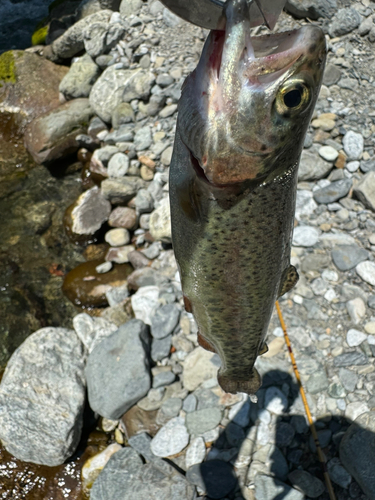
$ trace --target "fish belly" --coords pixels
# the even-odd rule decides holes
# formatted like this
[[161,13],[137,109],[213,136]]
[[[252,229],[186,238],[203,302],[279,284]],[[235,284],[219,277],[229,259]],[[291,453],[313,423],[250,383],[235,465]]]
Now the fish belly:
[[182,142],[177,130],[170,172],[170,187],[173,245],[180,271],[183,292],[197,322],[201,339],[218,353],[222,364],[219,374],[219,383],[226,392],[256,392],[260,384],[260,377],[254,369],[254,362],[263,344],[284,271],[289,268],[289,259],[294,216],[297,164],[293,166],[279,177],[268,183],[260,184],[252,190],[226,200],[224,191],[218,194],[197,180],[189,151]]

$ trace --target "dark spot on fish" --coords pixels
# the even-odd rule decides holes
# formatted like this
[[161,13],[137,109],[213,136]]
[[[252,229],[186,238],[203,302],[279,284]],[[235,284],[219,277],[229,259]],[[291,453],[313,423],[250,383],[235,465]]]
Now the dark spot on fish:
[[264,144],[262,144],[260,149],[261,151],[265,151],[267,148],[268,147]]

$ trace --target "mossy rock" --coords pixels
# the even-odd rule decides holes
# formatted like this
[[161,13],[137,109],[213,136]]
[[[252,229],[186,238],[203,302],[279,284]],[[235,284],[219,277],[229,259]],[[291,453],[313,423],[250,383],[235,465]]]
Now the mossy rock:
[[48,33],[49,27],[50,26],[46,25],[37,29],[33,34],[32,37],[32,46],[40,45],[45,44],[45,41]]
[[0,55],[0,87],[5,83],[16,83],[17,79],[15,69],[15,53],[11,50]]

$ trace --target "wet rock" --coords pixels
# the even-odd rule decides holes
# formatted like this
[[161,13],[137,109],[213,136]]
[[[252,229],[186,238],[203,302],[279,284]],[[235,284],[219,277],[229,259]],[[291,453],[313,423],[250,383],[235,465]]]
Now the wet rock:
[[293,246],[300,246],[305,247],[314,246],[318,242],[319,236],[319,232],[316,228],[309,226],[298,226],[294,228],[293,237]]
[[126,203],[132,199],[136,194],[139,189],[145,188],[145,181],[144,181],[138,177],[132,176],[124,176],[126,177],[106,179],[102,182],[101,187],[103,195],[112,203],[115,204],[119,203],[120,204]]
[[366,207],[374,211],[375,211],[375,171],[369,171],[360,181],[354,188],[353,193]]
[[0,72],[0,107],[6,109],[8,113],[16,115],[16,120],[17,124],[20,128],[35,118],[50,111],[55,108],[60,106],[59,95],[59,84],[61,80],[66,74],[68,70],[66,67],[57,65],[35,54],[21,51],[9,51],[0,55],[0,67],[3,68]]
[[[86,374],[88,390],[88,397],[91,408],[102,416],[112,419],[118,419],[139,400],[146,395],[151,386],[148,355],[149,345],[148,329],[144,323],[136,319],[129,321],[95,347],[88,357],[86,369]],[[111,390],[107,391],[109,386]]]
[[331,37],[336,37],[344,35],[352,31],[357,28],[360,24],[362,19],[360,14],[353,8],[345,8],[338,10],[334,17],[333,16],[332,22],[329,28],[329,33]]
[[71,58],[80,52],[84,49],[84,32],[87,27],[97,22],[108,22],[113,11],[107,10],[102,10],[92,14],[78,21],[65,31],[61,36],[54,40],[51,46],[52,47],[53,57],[59,59],[66,59]]
[[356,269],[357,274],[361,277],[362,280],[368,283],[373,286],[375,286],[375,263],[367,260],[357,264]]
[[165,197],[161,202],[158,208],[152,212],[150,219],[150,232],[152,236],[155,240],[159,240],[167,243],[171,243],[171,233],[170,210],[169,199]]
[[76,139],[77,135],[85,133],[89,121],[93,113],[87,99],[82,98],[70,101],[33,120],[26,129],[24,138],[26,147],[36,162],[40,164],[52,161],[74,153],[80,145]]
[[161,339],[171,334],[177,325],[179,321],[180,315],[180,311],[176,304],[167,304],[167,305],[160,307],[156,312],[151,321],[151,335],[156,339]]
[[332,164],[324,160],[319,156],[317,152],[304,149],[302,152],[301,159],[298,172],[298,181],[308,181],[317,180],[326,177],[332,168]]
[[68,72],[61,81],[59,86],[59,90],[64,96],[66,100],[80,98],[89,96],[92,87],[100,73],[100,69],[94,62],[90,56],[86,54],[74,62],[72,64]]
[[366,412],[359,416],[346,432],[340,444],[340,459],[345,468],[354,478],[358,483],[364,492],[371,500],[374,498],[375,484],[375,474],[373,469],[375,444],[375,412]]
[[131,266],[127,264],[115,264],[109,272],[103,274],[96,271],[96,267],[103,262],[101,259],[82,263],[69,272],[65,277],[62,288],[63,292],[70,301],[77,306],[92,307],[100,307],[108,305],[106,293],[111,287],[125,284],[128,276],[132,270]]
[[295,470],[287,476],[289,480],[293,486],[305,494],[308,498],[316,498],[323,494],[325,487],[322,481],[312,475],[306,471],[300,470]]
[[130,240],[130,235],[128,230],[124,228],[116,228],[108,231],[105,235],[105,241],[110,245],[113,247],[120,247],[128,244]]
[[97,186],[82,193],[78,199],[70,209],[70,231],[76,235],[92,235],[99,230],[103,223],[108,219],[111,209],[111,205],[103,195],[101,191]]
[[111,227],[122,227],[129,230],[133,230],[136,227],[138,218],[135,210],[128,207],[117,207],[113,209],[109,216],[108,223]]
[[190,391],[194,391],[200,384],[207,380],[217,376],[217,371],[220,365],[220,360],[218,355],[208,351],[198,346],[195,350],[188,354],[184,361],[184,369],[182,378],[184,387]]
[[331,253],[332,259],[337,268],[341,271],[346,271],[351,269],[361,262],[365,261],[368,257],[368,251],[355,245],[346,245],[342,246],[337,246],[333,248]]
[[343,142],[344,150],[347,155],[349,160],[356,160],[360,159],[363,152],[364,144],[364,140],[362,135],[351,130],[344,135]]
[[276,500],[282,495],[289,500],[304,500],[304,494],[300,492],[280,481],[269,476],[261,474],[257,474],[255,478],[255,494],[257,500]]
[[194,488],[190,486],[184,477],[174,468],[165,461],[155,459],[151,463],[144,464],[135,450],[127,446],[113,455],[94,484],[90,494],[90,500],[110,500],[117,499],[130,500],[136,498],[140,500],[148,500],[152,498],[157,498],[169,500],[177,499],[186,500],[193,500],[195,496]]
[[106,449],[87,460],[83,466],[81,474],[82,476],[82,484],[85,489],[90,489],[92,485],[99,475],[104,467],[107,463],[112,455],[122,449],[121,445],[114,443],[109,445]]
[[319,189],[315,190],[313,194],[314,199],[317,203],[324,204],[332,203],[339,200],[344,197],[348,194],[352,185],[352,179],[344,179],[332,182],[329,185]]
[[151,450],[153,454],[159,457],[166,457],[177,454],[185,448],[189,441],[189,435],[184,424],[184,419],[181,417],[175,417],[160,429],[151,442]]
[[191,483],[200,487],[211,499],[221,499],[232,491],[235,487],[237,483],[237,479],[232,468],[228,463],[221,460],[214,459],[200,464],[193,465],[187,472],[186,477]]
[[298,18],[303,18],[307,17],[311,19],[317,19],[321,17],[331,18],[335,13],[337,9],[337,4],[336,0],[320,0],[316,1],[310,0],[288,0],[286,4],[285,8],[289,13]]
[[84,360],[82,345],[75,332],[64,328],[45,327],[29,336],[13,354],[4,373],[0,387],[0,437],[5,448],[16,457],[22,460],[52,466],[62,464],[75,451],[81,435],[83,412],[85,397]]

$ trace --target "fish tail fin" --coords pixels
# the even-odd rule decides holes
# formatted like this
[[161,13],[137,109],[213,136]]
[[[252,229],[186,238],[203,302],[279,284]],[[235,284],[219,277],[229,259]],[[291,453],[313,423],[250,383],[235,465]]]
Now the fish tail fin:
[[249,379],[237,379],[225,374],[225,371],[221,373],[221,370],[219,370],[218,377],[218,382],[221,387],[225,392],[235,394],[241,392],[251,395],[255,394],[261,386],[261,378],[257,370],[253,368],[251,376]]

